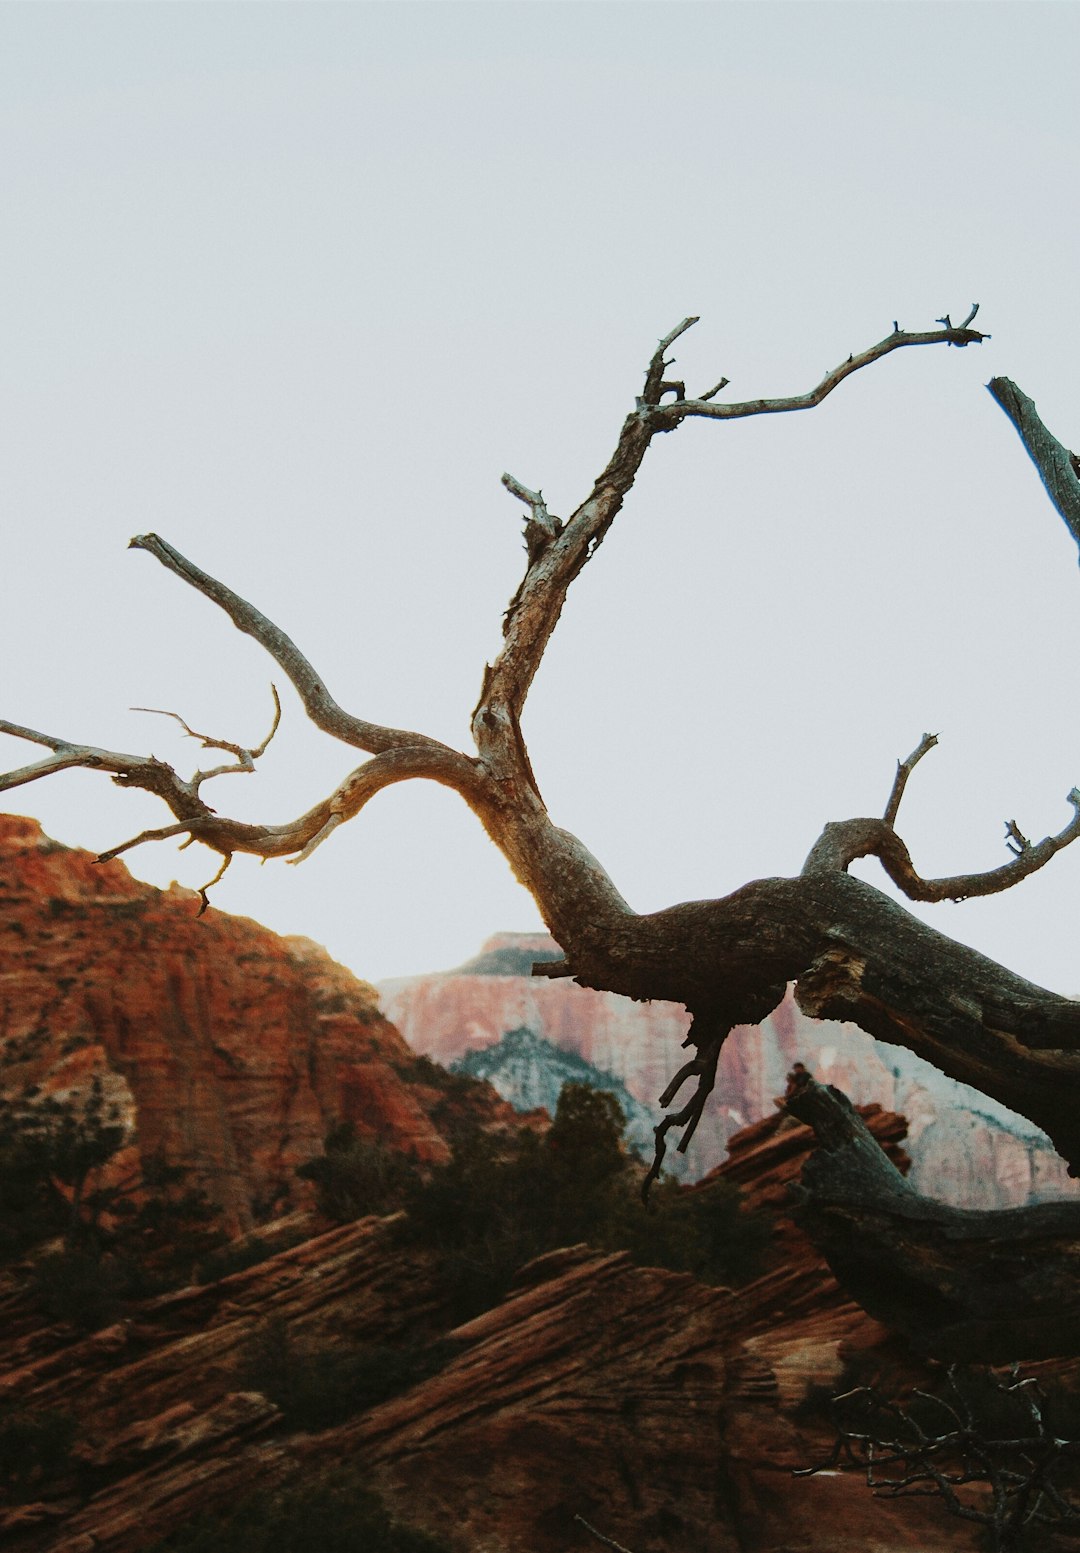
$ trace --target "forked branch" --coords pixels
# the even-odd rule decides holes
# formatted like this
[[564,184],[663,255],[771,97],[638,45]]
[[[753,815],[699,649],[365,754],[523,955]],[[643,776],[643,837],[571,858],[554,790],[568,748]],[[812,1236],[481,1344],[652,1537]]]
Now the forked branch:
[[1072,820],[1059,833],[1032,844],[1012,819],[1005,823],[1006,845],[1012,856],[1009,862],[983,872],[926,880],[915,870],[907,847],[895,829],[895,821],[907,781],[918,762],[938,744],[938,735],[925,734],[917,749],[900,762],[883,819],[861,818],[827,824],[803,866],[804,877],[845,870],[853,861],[866,856],[877,856],[888,876],[909,899],[927,902],[958,901],[1005,891],[1044,866],[1059,852],[1080,838],[1080,789],[1074,787],[1066,797],[1074,812]]
[[128,547],[145,551],[227,614],[238,630],[253,637],[281,667],[295,687],[312,722],[323,731],[349,745],[375,754],[409,745],[446,749],[442,744],[419,733],[376,725],[345,712],[329,693],[321,677],[289,636],[251,604],[190,561],[159,535],[150,533],[133,537]]
[[255,770],[255,761],[264,754],[278,729],[281,718],[281,705],[276,686],[271,684],[274,707],[273,720],[269,731],[258,746],[248,747],[197,732],[177,713],[155,708],[135,707],[131,710],[168,717],[180,724],[186,736],[196,739],[204,749],[217,749],[233,754],[236,758],[235,763],[228,763],[203,771],[196,771],[190,779],[191,786],[197,791],[201,783],[220,775],[235,773],[253,774]]
[[592,492],[555,533],[537,496],[511,477],[503,477],[509,489],[531,507],[536,542],[530,544],[527,570],[504,620],[504,646],[488,671],[473,719],[474,736],[481,758],[495,766],[516,768],[528,777],[519,727],[524,703],[564,604],[569,587],[602,542],[631,488],[654,434],[672,431],[687,417],[726,419],[810,409],[821,403],[844,379],[898,349],[925,345],[968,346],[989,337],[969,327],[978,306],[974,306],[964,326],[912,333],[895,327],[889,336],[828,372],[815,388],[801,395],[717,405],[712,400],[728,380],[724,379],[700,397],[687,397],[684,384],[664,376],[673,362],[665,353],[699,319],[687,316],[659,342],[647,369],[642,393],[621,429],[615,452],[593,484]]
[[670,429],[686,418],[735,419],[760,414],[787,413],[816,407],[847,377],[898,349],[917,346],[945,344],[960,347],[979,343],[991,337],[969,327],[979,308],[974,303],[963,326],[953,326],[945,315],[942,329],[917,332],[903,331],[895,322],[892,334],[862,352],[852,354],[836,367],[827,372],[815,387],[803,394],[769,399],[760,398],[741,402],[717,404],[710,401],[720,385],[705,395],[658,407],[655,414],[666,423],[658,429]]
[[667,1149],[666,1135],[672,1128],[683,1127],[684,1132],[677,1146],[678,1152],[685,1153],[693,1137],[715,1084],[718,1062],[723,1043],[731,1028],[730,1024],[700,1014],[695,1017],[682,1046],[693,1046],[698,1054],[680,1068],[659,1098],[661,1108],[670,1105],[685,1083],[692,1078],[696,1080],[692,1093],[682,1108],[663,1117],[654,1130],[655,1138],[654,1158],[642,1184],[642,1199],[647,1201],[653,1184],[661,1172]]

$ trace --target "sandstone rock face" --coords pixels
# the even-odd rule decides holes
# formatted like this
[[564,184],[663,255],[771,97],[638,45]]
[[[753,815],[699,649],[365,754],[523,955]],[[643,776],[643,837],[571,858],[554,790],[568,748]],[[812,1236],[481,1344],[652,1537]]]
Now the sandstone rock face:
[[[913,1182],[921,1193],[957,1204],[990,1209],[1076,1193],[1080,1190],[1044,1135],[994,1102],[946,1078],[905,1050],[876,1042],[853,1025],[811,1021],[799,1011],[790,995],[761,1026],[736,1029],[723,1048],[716,1090],[697,1131],[687,1162],[691,1176],[702,1176],[722,1161],[732,1134],[771,1110],[793,1061],[803,1061],[819,1081],[836,1084],[858,1103],[877,1103],[908,1118]],[[447,1066],[464,1056],[495,1046],[506,1032],[522,1026],[621,1079],[634,1097],[655,1111],[657,1098],[685,1057],[680,1048],[690,1022],[682,1006],[657,1002],[642,1004],[565,981],[530,977],[531,961],[557,957],[557,948],[547,935],[502,934],[489,940],[478,957],[458,971],[389,981],[379,987],[383,1009],[414,1049]],[[517,1104],[517,1093],[494,1073],[491,1079],[504,1096]]]
[[79,1095],[97,1075],[129,1128],[133,1142],[122,1167],[129,1170],[142,1150],[188,1168],[237,1228],[309,1200],[310,1189],[295,1177],[296,1166],[318,1153],[328,1127],[341,1119],[429,1162],[449,1157],[434,1115],[441,1096],[423,1082],[414,1055],[379,1011],[376,993],[307,940],[280,938],[254,922],[211,910],[197,918],[197,897],[176,887],[164,892],[134,880],[120,861],[97,865],[90,854],[50,842],[33,819],[4,815],[0,827],[0,1091],[12,1096],[31,1084],[57,1096]]
[[[362,1469],[401,1518],[438,1536],[455,1553],[566,1553],[599,1545],[590,1529],[635,1553],[898,1553],[919,1549],[975,1549],[977,1528],[949,1518],[932,1501],[874,1499],[857,1474],[794,1478],[793,1469],[824,1461],[831,1439],[824,1416],[804,1406],[815,1388],[833,1388],[854,1361],[892,1385],[926,1381],[882,1328],[846,1301],[812,1247],[789,1225],[773,1270],[735,1292],[579,1246],[554,1251],[523,1269],[505,1302],[448,1334],[453,1355],[439,1372],[332,1428],[303,1434],[249,1383],[244,1346],[269,1317],[286,1323],[290,1334],[345,1350],[356,1340],[397,1341],[440,1333],[442,1313],[428,1253],[398,1243],[393,1220],[371,1218],[325,1231],[312,1219],[303,1243],[219,1282],[142,1302],[125,1320],[78,1341],[58,1328],[10,1339],[0,1324],[0,1402],[31,1410],[63,1404],[77,1419],[74,1472],[50,1485],[42,1502],[0,1512],[0,1542],[16,1553],[140,1553],[189,1517],[350,1461]],[[730,1170],[759,1201],[779,1201],[802,1168],[811,1134],[792,1119],[775,1113],[734,1141]],[[877,1111],[867,1121],[881,1142],[895,1150],[903,1120]]]

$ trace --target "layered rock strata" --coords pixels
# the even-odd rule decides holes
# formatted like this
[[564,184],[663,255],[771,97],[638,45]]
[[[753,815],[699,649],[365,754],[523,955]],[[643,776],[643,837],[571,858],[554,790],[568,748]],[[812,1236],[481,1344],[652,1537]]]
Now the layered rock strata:
[[[222,1282],[145,1302],[124,1321],[77,1342],[59,1329],[0,1350],[0,1400],[29,1409],[63,1402],[78,1418],[74,1470],[43,1500],[0,1516],[0,1536],[13,1553],[140,1553],[192,1514],[312,1477],[324,1467],[349,1460],[363,1469],[398,1516],[435,1534],[455,1553],[559,1553],[598,1546],[596,1533],[638,1553],[854,1553],[975,1547],[973,1530],[926,1501],[882,1502],[854,1475],[795,1478],[792,1470],[824,1459],[830,1430],[811,1404],[855,1365],[890,1384],[921,1378],[885,1331],[847,1302],[811,1247],[790,1227],[772,1271],[734,1292],[578,1246],[555,1252],[524,1268],[505,1302],[449,1334],[456,1354],[438,1374],[331,1429],[298,1434],[270,1401],[245,1383],[244,1346],[271,1316],[286,1322],[291,1334],[345,1348],[357,1340],[397,1341],[440,1331],[438,1285],[425,1254],[398,1244],[393,1220],[368,1219],[320,1234]],[[801,1169],[810,1131],[774,1114],[735,1143],[731,1171],[760,1199],[776,1201]],[[883,1143],[896,1145],[901,1121],[878,1110],[868,1123]]]

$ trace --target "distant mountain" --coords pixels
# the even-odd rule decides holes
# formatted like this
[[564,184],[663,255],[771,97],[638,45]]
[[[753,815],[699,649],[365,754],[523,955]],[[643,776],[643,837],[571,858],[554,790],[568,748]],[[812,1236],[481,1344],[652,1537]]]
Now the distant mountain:
[[[908,1118],[913,1183],[926,1194],[955,1204],[987,1208],[1076,1194],[1078,1187],[1043,1133],[977,1092],[950,1080],[904,1049],[876,1042],[852,1024],[813,1021],[801,1013],[790,994],[760,1026],[735,1029],[723,1048],[715,1089],[687,1156],[668,1153],[668,1161],[695,1179],[723,1162],[731,1135],[772,1111],[793,1061],[803,1061],[821,1081],[835,1083],[859,1103],[878,1103]],[[571,979],[532,977],[532,964],[562,957],[548,935],[502,933],[488,940],[476,957],[454,971],[415,976],[380,984],[382,1008],[414,1050],[446,1066],[468,1060],[467,1071],[487,1074],[486,1067],[470,1065],[499,1049],[508,1032],[526,1029],[541,1043],[505,1070],[529,1074],[530,1094],[557,1092],[563,1061],[571,1057],[623,1084],[649,1122],[634,1122],[646,1148],[659,1111],[657,1098],[686,1057],[681,1045],[690,1022],[683,1006],[656,1001],[646,1004],[576,985]],[[519,1079],[494,1077],[491,1081],[509,1098]]]
[[617,1076],[599,1069],[572,1051],[565,1050],[527,1027],[519,1027],[504,1034],[492,1047],[470,1051],[450,1064],[450,1069],[486,1081],[519,1111],[543,1108],[553,1116],[564,1084],[579,1084],[614,1095],[626,1119],[626,1141],[639,1153],[652,1155],[655,1120],[652,1112],[634,1097]]

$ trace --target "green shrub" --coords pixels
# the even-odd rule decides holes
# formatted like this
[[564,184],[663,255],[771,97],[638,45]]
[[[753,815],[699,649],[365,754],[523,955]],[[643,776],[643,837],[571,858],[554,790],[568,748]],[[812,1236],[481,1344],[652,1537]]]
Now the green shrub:
[[622,1143],[623,1116],[612,1094],[569,1084],[562,1090],[552,1126],[542,1138],[527,1132],[509,1139],[466,1126],[454,1136],[454,1159],[424,1180],[414,1177],[406,1196],[407,1218],[401,1233],[410,1241],[435,1249],[452,1318],[463,1320],[496,1303],[507,1291],[517,1270],[530,1259],[560,1246],[586,1242],[604,1250],[626,1249],[636,1263],[688,1272],[710,1283],[742,1283],[759,1273],[772,1232],[770,1216],[743,1210],[737,1189],[723,1182],[693,1192],[668,1181],[657,1185],[648,1209],[640,1201],[641,1167],[629,1158]]
[[585,1242],[602,1249],[626,1249],[636,1263],[691,1273],[706,1283],[739,1284],[759,1274],[773,1229],[770,1215],[745,1211],[737,1188],[721,1181],[693,1191],[666,1180],[657,1184],[647,1210],[640,1201],[641,1165],[625,1150],[623,1114],[613,1094],[570,1083],[562,1089],[551,1128],[542,1136],[524,1129],[516,1133],[491,1132],[465,1113],[448,1127],[453,1153],[449,1164],[421,1173],[413,1161],[376,1143],[360,1141],[349,1123],[330,1132],[322,1155],[300,1168],[299,1174],[317,1184],[319,1209],[340,1222],[404,1206],[407,1216],[398,1234],[407,1242],[436,1252],[443,1295],[452,1319],[462,1322],[503,1298],[519,1268],[534,1257],[561,1246]]
[[343,1468],[313,1482],[287,1486],[275,1494],[262,1491],[249,1495],[226,1508],[201,1514],[156,1545],[149,1553],[447,1553],[444,1545],[427,1534],[394,1520],[378,1496],[366,1485],[356,1469]]
[[625,1248],[637,1264],[689,1273],[706,1284],[740,1286],[764,1272],[767,1250],[773,1238],[773,1220],[769,1212],[748,1210],[736,1185],[721,1179],[699,1188],[688,1189],[665,1179],[654,1185],[647,1210],[635,1194],[623,1200],[605,1241],[613,1248]]
[[34,1264],[32,1285],[41,1305],[49,1317],[88,1332],[109,1324],[119,1313],[123,1297],[130,1291],[131,1269],[114,1257],[103,1258],[94,1251],[76,1249],[57,1252],[41,1258]]

